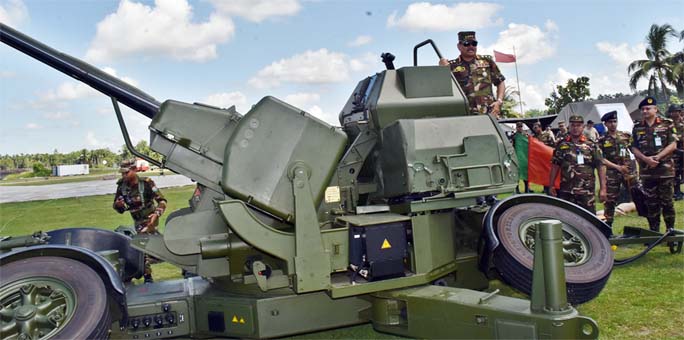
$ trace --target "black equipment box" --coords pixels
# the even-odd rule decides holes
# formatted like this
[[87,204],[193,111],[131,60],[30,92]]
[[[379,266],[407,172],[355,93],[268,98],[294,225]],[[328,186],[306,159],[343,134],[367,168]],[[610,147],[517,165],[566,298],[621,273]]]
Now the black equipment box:
[[354,276],[359,275],[369,281],[373,281],[404,276],[405,262],[407,255],[407,231],[410,227],[410,218],[405,215],[389,214],[378,214],[347,216],[340,218],[337,222],[344,222],[349,228],[349,257],[350,269],[354,272]]

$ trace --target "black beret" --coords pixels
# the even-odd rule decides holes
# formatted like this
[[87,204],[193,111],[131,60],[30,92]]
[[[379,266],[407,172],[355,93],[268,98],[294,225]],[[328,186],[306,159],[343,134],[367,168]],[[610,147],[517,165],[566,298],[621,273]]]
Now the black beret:
[[459,41],[463,41],[476,40],[475,33],[474,31],[461,31],[463,32],[458,32],[458,35]]
[[640,110],[643,106],[652,105],[657,105],[656,99],[654,97],[648,96],[642,100],[639,104],[639,108]]
[[604,122],[606,122],[610,120],[617,120],[617,111],[613,110],[603,115],[604,116],[600,119]]
[[594,124],[593,120],[589,120],[588,119],[587,124]]

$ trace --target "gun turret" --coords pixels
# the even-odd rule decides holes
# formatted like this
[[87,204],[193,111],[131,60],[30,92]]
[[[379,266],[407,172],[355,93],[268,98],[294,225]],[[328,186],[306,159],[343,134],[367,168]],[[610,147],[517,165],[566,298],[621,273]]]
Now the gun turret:
[[150,118],[154,118],[160,108],[160,103],[150,95],[104,72],[89,64],[53,49],[21,33],[4,24],[0,23],[0,41],[48,65],[77,80],[87,84],[102,93],[115,99],[134,110]]

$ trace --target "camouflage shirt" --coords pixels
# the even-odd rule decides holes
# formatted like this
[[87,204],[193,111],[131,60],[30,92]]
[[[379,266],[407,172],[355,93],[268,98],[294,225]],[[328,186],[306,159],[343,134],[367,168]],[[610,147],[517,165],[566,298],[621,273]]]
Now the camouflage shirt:
[[598,144],[604,158],[609,161],[617,165],[630,165],[631,161],[630,155],[628,149],[631,144],[631,135],[628,133],[620,131],[616,131],[616,137],[610,136],[608,132],[603,136],[599,138]]
[[[122,178],[117,181],[117,190],[114,199],[116,203],[117,198],[122,197],[125,203],[125,208],[118,207],[114,203],[113,208],[121,214],[128,209],[137,226],[146,222],[149,215],[159,209],[159,216],[163,213],[166,207],[166,200],[156,186],[153,180],[149,178],[142,178],[138,177],[138,184],[132,185],[125,183]],[[156,201],[157,207],[154,206]]]
[[563,132],[559,130],[555,135],[556,145],[558,144],[568,136],[568,132]]
[[576,195],[594,195],[595,191],[595,174],[594,170],[601,166],[602,155],[596,144],[582,135],[576,144],[569,135],[557,145],[552,156],[552,163],[559,166],[561,171],[560,191]]
[[[639,121],[635,122],[632,132],[632,147],[638,149],[645,157],[654,156],[676,140],[674,123],[670,119],[657,117],[651,127],[644,121]],[[647,164],[638,158],[641,178],[668,178],[674,176],[672,157],[668,156],[660,161],[660,164],[654,168],[647,168]]]
[[544,130],[539,134],[535,134],[534,138],[536,138],[546,145],[552,147],[556,147],[556,142],[552,132]]
[[501,73],[496,63],[492,60],[491,56],[476,55],[474,59],[468,62],[459,57],[449,61],[450,67],[456,79],[468,98],[469,105],[472,113],[479,114],[488,114],[489,108],[496,100],[494,93],[492,89],[492,85],[497,86],[506,79]]

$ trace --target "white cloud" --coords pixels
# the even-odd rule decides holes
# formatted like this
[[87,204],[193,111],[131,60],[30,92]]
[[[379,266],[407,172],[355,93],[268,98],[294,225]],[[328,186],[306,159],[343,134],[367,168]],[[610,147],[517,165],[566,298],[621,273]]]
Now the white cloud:
[[28,11],[22,0],[18,0],[0,1],[0,22],[15,28],[21,26],[29,17]]
[[487,47],[483,47],[480,51],[485,51],[487,52],[495,50],[505,53],[512,54],[514,46],[515,48],[518,64],[533,64],[554,55],[558,39],[557,35],[558,27],[553,21],[548,20],[545,24],[544,29],[534,26],[513,23],[509,24],[507,29],[499,33],[499,37],[493,45]]
[[260,22],[270,17],[285,16],[290,16],[299,12],[301,6],[297,0],[232,0],[228,1],[222,0],[209,0],[215,6],[219,13],[229,16],[240,16],[252,22]]
[[206,97],[203,102],[209,105],[224,108],[228,108],[234,105],[236,106],[237,111],[243,114],[249,111],[250,107],[246,97],[243,93],[239,92],[230,92],[228,93],[218,93],[212,94]]
[[367,56],[353,59],[342,53],[329,51],[324,48],[314,51],[309,50],[286,59],[282,59],[273,63],[259,71],[256,76],[249,80],[249,84],[258,88],[270,88],[278,86],[284,82],[307,84],[318,84],[342,82],[349,79],[350,72],[366,69],[368,62]]
[[65,120],[71,117],[71,113],[67,112],[48,112],[43,115],[44,118],[50,120]]
[[[549,95],[543,92],[545,91],[537,85],[533,84],[529,84],[525,82],[521,81],[520,84],[520,92],[522,99],[523,103],[523,109],[526,111],[530,109],[545,109],[544,99]],[[508,86],[514,86],[517,90],[517,82],[514,78],[507,82]],[[513,97],[517,102],[519,99],[517,95]],[[519,106],[513,109],[517,111],[519,110]]]
[[16,77],[16,73],[9,71],[0,71],[0,79],[7,79]]
[[371,36],[365,35],[361,35],[356,38],[352,41],[348,43],[348,46],[355,47],[362,46],[370,43],[374,40]]
[[356,72],[365,72],[372,69],[375,65],[377,69],[381,66],[381,62],[379,57],[369,52],[356,58],[352,58],[349,60],[349,64],[351,71]]
[[296,107],[301,108],[311,107],[314,103],[318,103],[320,99],[320,95],[316,93],[305,93],[297,93],[289,95],[285,97],[284,101]]
[[30,129],[41,129],[42,127],[42,126],[32,122],[25,125],[25,128]]
[[101,142],[95,137],[95,133],[92,131],[87,131],[85,139],[88,146],[98,148],[103,146],[102,142]]
[[[101,95],[100,93],[84,83],[75,81],[69,81],[61,84],[55,89],[49,90],[45,93],[41,95],[37,102],[34,103],[34,106],[41,107],[48,103],[50,103],[79,99]],[[138,82],[133,78],[122,76],[118,76],[116,70],[110,67],[105,67],[101,69],[108,74],[117,78],[133,86],[137,86]]]
[[396,11],[389,16],[387,20],[387,27],[396,27],[403,29],[414,31],[451,31],[463,29],[478,29],[495,25],[499,25],[503,22],[501,18],[496,18],[495,15],[503,6],[490,3],[477,3],[473,2],[465,3],[459,3],[449,6],[441,4],[434,4],[427,2],[411,3],[407,8],[403,16],[399,16]]
[[184,0],[156,0],[154,7],[148,6],[128,0],[123,0],[116,11],[97,24],[97,33],[86,54],[86,59],[97,62],[108,61],[131,55],[144,56],[169,56],[178,60],[186,60],[201,62],[212,59],[217,58],[216,45],[228,40],[233,36],[235,29],[233,22],[230,18],[215,13],[211,14],[208,21],[200,23],[192,23],[192,7]]
[[615,44],[607,42],[600,42],[596,44],[598,50],[606,54],[611,58],[622,66],[627,67],[632,61],[643,58],[642,56],[646,48],[645,44],[641,43],[634,46],[629,46],[627,43]]

